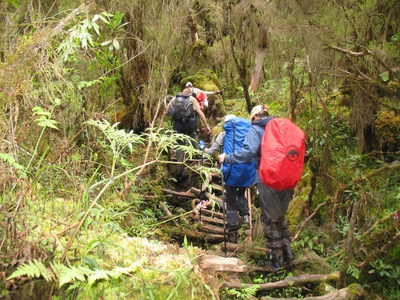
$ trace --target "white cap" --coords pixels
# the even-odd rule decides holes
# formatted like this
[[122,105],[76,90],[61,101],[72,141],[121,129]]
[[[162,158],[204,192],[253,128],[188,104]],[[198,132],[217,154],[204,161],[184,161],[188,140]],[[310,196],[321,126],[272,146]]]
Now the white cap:
[[186,87],[193,87],[192,83],[191,82],[187,82],[185,86]]
[[250,120],[254,120],[253,119],[256,115],[264,113],[268,113],[268,107],[267,105],[263,105],[262,104],[255,106],[251,111],[250,116]]
[[232,114],[228,114],[226,117],[225,115],[224,122],[228,122],[230,120],[234,118],[236,118],[236,116]]

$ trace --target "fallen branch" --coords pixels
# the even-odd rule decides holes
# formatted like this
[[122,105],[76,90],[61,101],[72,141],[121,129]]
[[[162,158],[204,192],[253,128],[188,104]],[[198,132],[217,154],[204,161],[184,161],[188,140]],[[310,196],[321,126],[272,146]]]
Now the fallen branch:
[[325,201],[317,206],[313,213],[306,219],[301,223],[297,232],[293,238],[293,239],[291,240],[296,241],[298,237],[301,232],[301,230],[309,220],[310,220],[316,215],[320,208],[321,208],[327,204],[329,202]]
[[194,198],[198,196],[194,193],[190,191],[182,192],[180,192],[164,188],[161,188],[162,191],[166,193],[168,193],[174,195],[185,197],[187,197]]
[[[160,206],[163,211],[165,212],[168,217],[173,217],[173,216],[167,207],[164,202],[160,202]],[[176,222],[175,218],[170,219],[174,222],[175,226],[178,226],[176,227],[180,228],[180,225]]]
[[[349,300],[353,300],[359,299],[364,296],[364,292],[361,286],[357,284],[355,284],[350,287],[351,288],[347,287],[339,290],[335,290],[327,294],[322,296],[312,297],[307,297],[303,299],[314,300],[341,300],[345,299]],[[283,300],[283,298],[277,298],[265,297],[260,298],[263,300]],[[284,298],[286,300],[295,300],[299,298],[297,298]]]
[[[209,217],[198,214],[191,217],[195,220],[197,220],[203,222],[213,223],[216,224],[223,225],[224,221],[222,219],[218,218]],[[203,213],[203,210],[201,210],[201,213]]]
[[246,271],[247,267],[241,260],[233,257],[227,258],[214,255],[203,255],[198,258],[198,264],[200,268],[204,271],[217,271],[228,272],[243,273]]
[[[304,274],[304,275],[288,277],[281,281],[262,284],[259,284],[259,291],[263,291],[270,290],[278,288],[283,288],[301,285],[311,282],[332,281],[337,281],[339,278],[339,272],[333,272],[335,273],[321,275],[315,274]],[[240,289],[247,288],[255,286],[255,284],[247,284],[232,282],[228,282],[222,285],[223,288],[234,289]]]

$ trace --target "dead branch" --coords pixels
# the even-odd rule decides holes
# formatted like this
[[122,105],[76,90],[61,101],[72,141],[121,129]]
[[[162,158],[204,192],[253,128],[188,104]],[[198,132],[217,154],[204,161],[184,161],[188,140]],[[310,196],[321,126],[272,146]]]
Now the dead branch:
[[317,213],[321,207],[325,206],[328,202],[326,201],[317,206],[317,207],[311,215],[305,220],[301,223],[298,230],[293,238],[293,241],[296,241],[298,237],[301,232],[301,230],[309,220],[311,220]]
[[[304,275],[288,277],[283,280],[276,282],[267,283],[258,285],[259,287],[259,291],[263,291],[270,290],[277,288],[283,288],[302,285],[306,283],[314,282],[329,281],[336,281],[339,279],[339,275],[338,271],[333,273],[320,275],[316,274],[304,274]],[[222,285],[223,288],[234,289],[240,289],[252,287],[254,286],[254,284],[232,283],[228,282]]]
[[[351,285],[351,289],[347,287],[339,290],[334,290],[327,294],[322,296],[312,297],[307,297],[303,299],[316,300],[340,300],[344,299],[353,300],[360,299],[363,295],[364,297],[364,292],[361,286],[357,284]],[[295,300],[299,298],[279,298],[263,297],[260,299],[265,300],[284,300],[282,299],[289,300]]]
[[369,255],[370,259],[368,261],[364,261],[359,264],[358,266],[361,268],[361,267],[365,267],[370,261],[379,257],[388,251],[386,250],[388,249],[399,240],[400,240],[400,232],[398,231],[395,236],[392,237],[391,240],[387,241],[382,247],[377,250],[376,250]]
[[[168,217],[172,217],[173,216],[167,207],[164,202],[160,202],[160,205],[161,209],[165,212]],[[175,226],[178,226],[176,227],[180,228],[180,225],[176,222],[175,218],[170,219],[174,222]]]
[[202,191],[205,191],[209,185],[212,179],[212,175],[208,173],[205,180],[204,181],[201,188]]
[[[310,262],[309,258],[305,257],[304,258],[296,259],[288,263],[282,265],[282,269],[291,269],[298,266],[304,265]],[[251,266],[248,271],[249,273],[254,272],[274,272],[269,267],[265,266]],[[263,250],[268,252],[266,253],[269,253],[269,249],[268,249]]]
[[[246,251],[246,253],[258,255],[268,255],[270,251],[268,248],[266,248],[250,245],[251,246],[244,244],[238,244],[226,242],[226,250],[230,252],[242,252]],[[221,243],[221,244],[217,246],[221,251],[225,251],[225,243]],[[250,270],[252,270],[257,271],[257,267],[250,267],[249,271]],[[266,268],[262,268],[263,271]]]
[[161,188],[161,189],[163,192],[178,196],[193,198],[197,197],[197,195],[191,192],[192,191],[180,192],[164,188]]
[[351,56],[356,57],[360,57],[369,55],[371,56],[383,67],[391,74],[391,77],[395,77],[393,75],[393,70],[374,52],[364,47],[364,51],[358,52],[356,52],[346,49],[335,46],[331,46],[330,48],[332,49],[348,55]]
[[201,229],[207,232],[218,234],[224,234],[224,228],[221,228],[221,227],[208,224],[201,224]]
[[243,273],[246,271],[247,267],[241,260],[236,258],[230,257],[227,258],[214,255],[203,255],[199,257],[197,262],[200,268],[204,271],[217,271],[228,272]]
[[[199,214],[198,214],[191,217],[195,220],[197,220],[203,222],[207,222],[216,224],[223,225],[224,221],[222,219],[218,218],[203,216]],[[203,212],[202,210],[201,212]]]
[[[205,215],[218,218],[220,219],[224,219],[225,217],[223,213],[212,210],[206,209],[201,209],[201,214],[204,215]],[[211,206],[211,204],[207,204],[207,206]],[[196,206],[193,206],[193,210],[194,208]]]

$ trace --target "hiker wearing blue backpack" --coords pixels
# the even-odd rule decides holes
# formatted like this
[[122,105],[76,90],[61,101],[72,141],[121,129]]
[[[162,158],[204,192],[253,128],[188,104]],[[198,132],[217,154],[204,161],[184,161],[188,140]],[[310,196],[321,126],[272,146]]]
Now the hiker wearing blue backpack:
[[[221,169],[223,177],[223,188],[225,191],[226,211],[226,215],[228,227],[228,240],[232,243],[237,243],[238,239],[238,231],[243,224],[250,224],[248,200],[245,196],[246,188],[252,185],[255,175],[255,163],[251,162],[247,164],[235,165],[225,164],[221,165]],[[233,153],[241,148],[245,137],[250,127],[250,122],[246,119],[237,117],[230,114],[225,117],[223,126],[224,130],[219,134],[211,147],[203,149],[207,154],[212,155],[219,151],[221,153]]]
[[[263,183],[260,177],[260,171],[259,169],[254,180],[257,185],[264,224],[265,224],[267,241],[266,245],[270,250],[270,259],[265,265],[276,271],[280,269],[282,263],[287,263],[293,260],[294,256],[290,247],[291,241],[291,234],[288,227],[288,223],[285,216],[288,210],[289,204],[293,196],[293,188],[282,190],[275,189]],[[262,156],[262,143],[266,126],[273,118],[269,116],[267,105],[257,105],[252,109],[250,117],[252,125],[248,133],[245,138],[242,149],[232,154],[223,153],[218,156],[220,163],[235,164],[245,164],[255,160],[259,161]],[[295,150],[293,153],[293,157],[296,155]],[[281,170],[286,173],[289,170]]]

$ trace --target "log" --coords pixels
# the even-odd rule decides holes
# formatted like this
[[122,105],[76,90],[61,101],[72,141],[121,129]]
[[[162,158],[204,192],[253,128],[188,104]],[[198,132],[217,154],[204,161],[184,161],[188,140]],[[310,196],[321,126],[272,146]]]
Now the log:
[[221,198],[216,196],[213,194],[206,192],[205,195],[210,201],[215,201],[222,209],[224,202]]
[[[298,276],[293,276],[285,278],[284,280],[262,284],[259,284],[259,291],[263,291],[270,290],[278,288],[284,288],[294,286],[302,285],[306,283],[312,282],[331,281],[337,281],[339,278],[339,272],[334,272],[330,274],[321,274],[323,275],[315,274],[306,274]],[[223,288],[234,289],[239,289],[253,287],[255,284],[234,283],[228,282],[222,285]]]
[[[222,219],[210,217],[205,216],[203,215],[197,214],[191,217],[195,220],[198,220],[204,222],[214,223],[216,224],[223,225],[224,221]],[[203,213],[203,211],[200,212]]]
[[[203,229],[207,232],[209,232],[217,234],[224,234],[224,228],[223,228],[216,226],[208,224],[201,224],[201,229]],[[227,234],[227,230],[225,230],[226,232]]]
[[201,270],[206,271],[217,271],[228,272],[243,273],[246,271],[247,267],[241,260],[236,258],[230,257],[227,258],[214,255],[203,255],[199,257],[197,262]]
[[[210,209],[204,208],[207,207],[212,207],[213,205],[214,204],[210,201],[208,201],[202,204],[202,206],[204,206],[201,210],[202,214],[205,214],[217,217],[221,219],[225,218],[224,213],[220,212]],[[197,198],[195,199],[193,199],[191,205],[192,209],[195,209],[196,207],[202,200],[201,200]]]
[[[306,264],[310,262],[309,258],[305,257],[307,258],[297,259],[296,259],[290,262],[291,263],[286,263],[282,265],[282,269],[288,269],[293,268],[297,266]],[[253,266],[249,268],[249,272],[274,272],[269,267],[265,266]],[[265,249],[265,252],[269,253],[269,249]],[[245,250],[249,252],[251,251],[247,250]]]
[[[160,206],[163,211],[165,212],[168,217],[173,217],[173,216],[167,207],[164,202],[160,202]],[[175,218],[170,219],[172,220],[176,227],[180,228],[180,225],[176,222]]]
[[201,190],[197,188],[193,187],[192,186],[189,190],[190,192],[196,194],[198,198],[199,195],[200,197],[201,191]]
[[202,240],[208,243],[219,243],[224,240],[224,236],[220,234],[207,233],[196,230],[190,230],[169,226],[165,226],[164,229],[171,234],[172,237],[178,238],[182,238],[187,237],[188,239],[195,240]]
[[[325,295],[313,297],[306,297],[302,299],[317,300],[340,300],[344,299],[349,300],[356,300],[362,298],[365,294],[362,288],[359,284],[354,284],[350,286],[351,288],[347,287],[339,290],[335,290]],[[279,298],[263,297],[260,299],[265,300],[294,300],[299,298]]]
[[203,183],[201,189],[203,191],[207,190],[208,187],[212,179],[212,175],[208,173],[206,176],[206,180]]
[[[252,245],[248,246],[240,244],[230,243],[226,242],[226,250],[230,252],[242,252],[246,251],[248,253],[264,255],[268,255],[270,251],[268,248],[264,248]],[[259,271],[261,272],[268,271],[270,270],[266,267],[251,267],[250,266],[249,271]],[[221,243],[218,247],[222,250],[220,251],[225,251],[225,243]]]
[[184,192],[184,191],[179,192],[177,191],[172,190],[164,188],[161,188],[161,189],[163,192],[178,196],[194,198],[198,197],[197,196],[197,195],[189,191]]
[[223,213],[211,210],[206,209],[202,209],[201,212],[204,215],[215,217],[221,219],[225,219],[225,217]]

